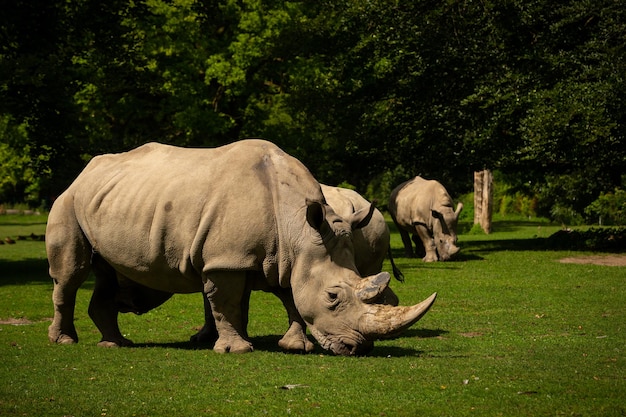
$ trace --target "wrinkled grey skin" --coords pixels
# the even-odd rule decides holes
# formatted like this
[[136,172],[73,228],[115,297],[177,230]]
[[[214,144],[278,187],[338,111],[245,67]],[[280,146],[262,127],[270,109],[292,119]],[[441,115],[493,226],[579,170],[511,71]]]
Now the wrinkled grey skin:
[[351,237],[352,229],[364,224],[369,212],[361,212],[348,222],[335,214],[325,202],[319,185],[303,165],[269,142],[258,140],[245,140],[214,149],[187,149],[158,144],[147,144],[129,152],[96,157],[55,202],[50,212],[46,233],[46,246],[54,288],[53,292],[54,318],[48,330],[49,340],[58,343],[76,343],[78,338],[74,324],[75,295],[92,269],[96,278],[88,313],[102,334],[101,346],[125,346],[133,343],[121,335],[117,318],[119,312],[130,311],[142,313],[164,302],[173,293],[203,292],[217,332],[214,350],[218,352],[248,352],[253,349],[246,332],[249,296],[252,289],[277,292],[286,307],[291,327],[278,344],[289,350],[310,350],[312,345],[304,333],[307,326],[323,348],[342,355],[360,354],[372,348],[373,340],[401,332],[421,318],[434,302],[436,294],[413,307],[397,307],[372,303],[387,287],[390,277],[384,272],[363,279],[357,274]]
[[[389,229],[382,214],[368,201],[354,190],[320,184],[325,200],[335,213],[350,223],[354,223],[353,217],[360,212],[370,211],[370,216],[366,224],[352,230],[352,242],[354,247],[355,265],[360,276],[368,276],[377,274],[382,271],[383,262],[389,251],[390,234]],[[205,323],[201,330],[190,338],[192,342],[201,343],[213,343],[217,337],[209,305],[205,302]],[[388,286],[374,302],[396,306],[400,303],[397,295]],[[403,279],[402,273],[396,268],[390,253],[389,254],[396,279]],[[273,291],[276,296],[283,301],[285,295],[279,291]],[[313,344],[308,344],[304,350],[309,351],[313,349]],[[300,329],[290,330],[297,333]]]
[[445,261],[453,259],[458,253],[460,249],[456,244],[457,240],[456,228],[459,214],[464,206],[459,202],[455,211],[452,200],[445,188],[439,182],[432,180],[426,180],[418,176],[395,187],[391,194],[388,206],[391,216],[401,235],[406,256],[415,257],[411,240],[415,243],[418,253],[423,246],[425,254],[423,258],[423,262]]
[[[383,216],[378,209],[374,209],[371,219],[367,225],[357,230],[353,231],[352,237],[355,253],[355,262],[358,270],[362,276],[372,275],[382,271],[382,266],[388,250],[390,238],[389,230]],[[323,193],[327,203],[332,207],[335,213],[344,218],[348,218],[361,209],[368,209],[372,204],[355,191],[339,187],[332,187],[324,184],[320,184]]]
[[[395,278],[400,281],[404,280],[403,274],[395,265],[390,249],[390,232],[383,215],[378,209],[374,209],[371,219],[367,225],[353,232],[352,237],[355,253],[355,261],[357,269],[362,276],[368,276],[381,272],[385,257],[389,256]],[[336,187],[320,184],[325,198],[327,202],[337,214],[345,218],[349,218],[357,212],[373,205],[356,191],[340,187]]]

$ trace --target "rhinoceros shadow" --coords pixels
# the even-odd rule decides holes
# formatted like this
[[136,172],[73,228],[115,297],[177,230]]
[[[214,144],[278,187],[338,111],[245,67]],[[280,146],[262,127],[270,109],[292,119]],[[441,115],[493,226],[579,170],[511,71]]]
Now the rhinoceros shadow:
[[[421,356],[426,352],[420,350],[404,347],[375,344],[374,349],[365,356],[371,357],[394,357]],[[158,342],[136,343],[130,348],[165,348],[187,350],[209,350],[213,348],[213,344],[209,343],[193,343],[189,341],[183,341],[179,342]],[[291,354],[299,354],[297,353],[285,352],[277,345],[282,335],[260,335],[249,337],[254,347],[255,351]],[[440,336],[449,332],[441,329],[409,329],[393,339],[398,339],[406,337],[430,338]],[[324,354],[333,355],[329,352],[324,350],[316,344],[315,349],[311,354]]]
[[449,331],[441,329],[427,329],[411,328],[402,333],[399,337],[407,337],[430,338],[435,338],[449,333]]

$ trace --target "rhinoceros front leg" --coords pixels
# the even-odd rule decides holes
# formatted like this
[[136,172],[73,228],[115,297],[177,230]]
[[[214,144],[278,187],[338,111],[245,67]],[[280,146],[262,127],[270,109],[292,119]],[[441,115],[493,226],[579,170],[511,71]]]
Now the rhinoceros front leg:
[[94,291],[89,305],[88,312],[91,319],[102,334],[102,339],[97,345],[107,347],[129,346],[134,343],[123,336],[120,331],[118,323],[118,314],[119,310],[116,300],[116,295],[119,290],[119,286],[117,278],[116,271],[103,259],[99,255],[95,254],[92,261],[92,265],[95,277]]
[[422,260],[425,262],[434,262],[438,261],[435,242],[433,238],[425,225],[419,224],[415,226],[417,234],[422,242],[425,251],[425,255]]
[[275,288],[271,290],[281,301],[287,311],[290,325],[288,330],[278,343],[282,349],[292,352],[310,352],[314,350],[314,344],[307,338],[306,331],[306,324],[296,309],[292,294],[291,289]]
[[244,353],[253,351],[252,344],[248,341],[246,328],[250,293],[250,288],[247,284],[245,272],[218,271],[206,274],[204,281],[204,292],[209,301],[218,336],[213,349],[219,353]]
[[[218,338],[218,334],[214,317],[209,299],[204,293],[203,295],[204,313],[204,319],[205,319],[203,327],[194,335],[190,336],[190,342],[195,343],[202,343],[215,344]],[[242,313],[243,331],[242,336],[247,339],[248,337],[247,329],[249,308],[250,295],[253,287],[248,282],[241,303]]]

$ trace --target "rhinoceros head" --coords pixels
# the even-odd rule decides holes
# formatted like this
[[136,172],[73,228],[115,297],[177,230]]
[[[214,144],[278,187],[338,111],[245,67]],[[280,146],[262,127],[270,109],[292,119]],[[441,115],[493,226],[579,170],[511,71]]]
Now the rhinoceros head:
[[455,257],[461,249],[456,245],[457,239],[456,229],[459,215],[463,207],[463,203],[458,203],[456,210],[454,212],[451,206],[443,206],[432,210],[432,215],[435,220],[433,223],[433,235],[439,259],[443,261],[449,260]]
[[336,354],[345,355],[365,354],[372,348],[374,340],[395,335],[409,327],[423,316],[435,301],[436,293],[423,302],[411,307],[393,306],[374,302],[388,286],[391,276],[386,272],[364,278],[360,277],[354,263],[354,253],[351,237],[351,230],[365,225],[371,216],[374,207],[358,211],[349,219],[344,219],[335,214],[327,204],[315,202],[307,202],[307,222],[311,228],[311,241],[302,252],[303,257],[294,268],[292,279],[292,289],[296,308],[321,346]]

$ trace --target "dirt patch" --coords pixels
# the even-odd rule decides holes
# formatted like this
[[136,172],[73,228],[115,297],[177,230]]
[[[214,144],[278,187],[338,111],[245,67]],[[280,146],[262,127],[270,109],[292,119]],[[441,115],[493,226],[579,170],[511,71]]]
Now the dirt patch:
[[604,266],[626,266],[626,255],[591,255],[589,256],[585,256],[571,257],[560,259],[559,262],[564,263],[587,264],[599,265]]
[[[13,325],[17,326],[22,325],[27,325],[32,324],[37,322],[33,321],[32,321],[25,318],[5,318],[7,319],[0,318],[0,325]],[[42,319],[44,320],[39,320],[42,321],[52,321],[52,319]]]
[[464,333],[460,333],[461,336],[469,338],[478,337],[482,336],[483,334],[479,332],[468,332]]

